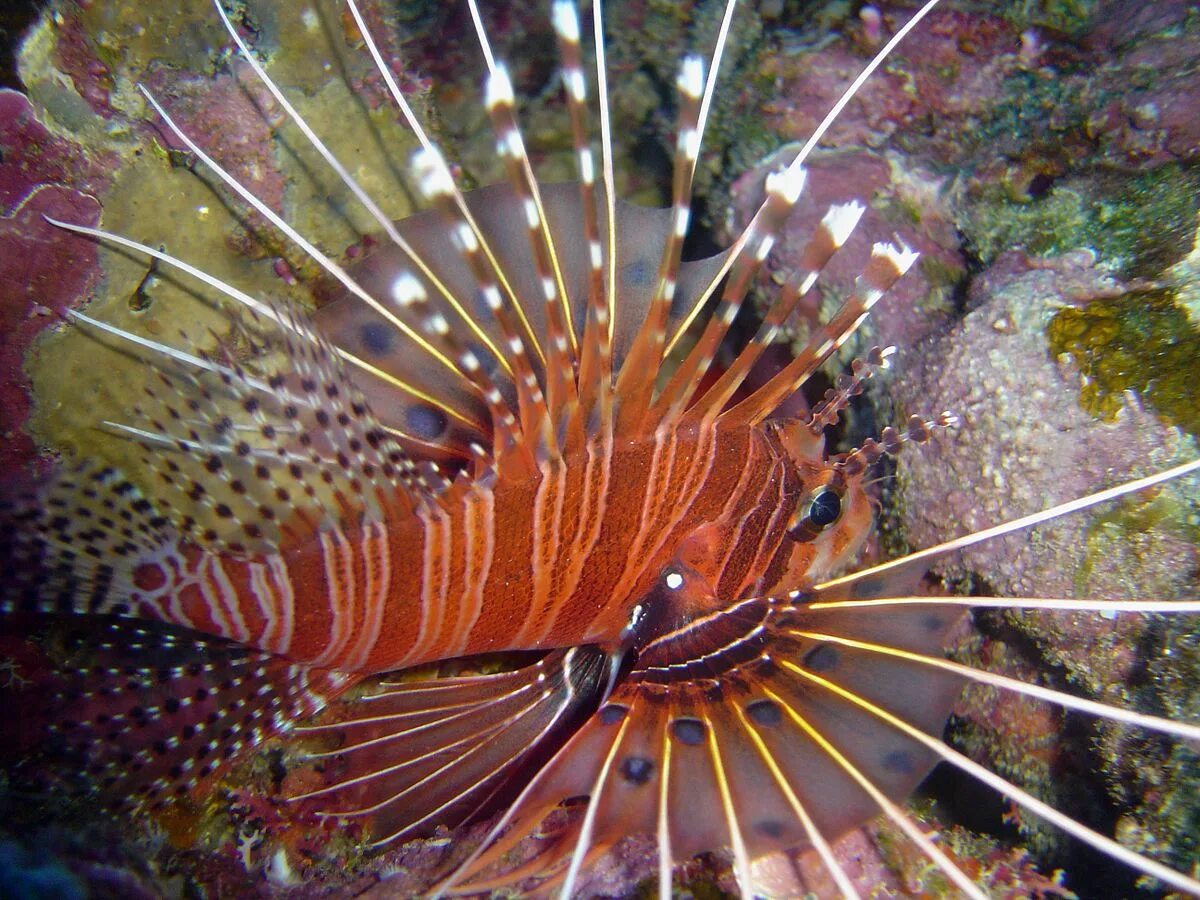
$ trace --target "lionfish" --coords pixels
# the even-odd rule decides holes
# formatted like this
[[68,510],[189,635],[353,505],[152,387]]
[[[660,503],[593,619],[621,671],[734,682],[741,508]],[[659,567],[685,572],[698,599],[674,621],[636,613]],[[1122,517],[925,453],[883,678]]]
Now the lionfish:
[[[938,1],[927,2],[886,42],[795,157],[768,180],[763,205],[727,252],[683,262],[693,180],[734,5],[728,1],[711,61],[682,61],[671,208],[644,210],[616,198],[601,3],[592,4],[595,70],[587,73],[575,0],[553,0],[552,14],[578,172],[576,184],[540,184],[520,135],[512,80],[492,52],[475,0],[467,0],[488,67],[485,104],[509,181],[465,192],[410,106],[355,0],[345,5],[395,104],[420,141],[411,172],[431,210],[393,223],[274,83],[218,0],[215,9],[242,58],[293,124],[379,224],[379,247],[348,264],[326,254],[212,157],[143,85],[146,102],[197,161],[340,286],[341,297],[312,312],[252,295],[161,248],[75,222],[53,221],[71,240],[92,239],[142,254],[219,292],[239,309],[214,349],[179,346],[72,311],[72,324],[143,355],[153,373],[128,421],[105,424],[144,447],[147,472],[122,472],[98,462],[63,468],[4,509],[4,614],[90,617],[103,626],[80,690],[62,697],[56,730],[83,747],[90,782],[147,809],[207,790],[228,765],[271,739],[320,739],[326,782],[288,799],[363,826],[377,848],[502,809],[483,841],[431,890],[466,895],[508,884],[573,896],[585,867],[629,834],[656,840],[659,896],[670,896],[674,867],[699,853],[727,848],[742,892],[753,892],[752,861],[773,852],[812,849],[842,896],[859,896],[830,843],[882,810],[964,897],[986,895],[900,804],[939,762],[955,767],[1103,854],[1182,891],[1200,894],[1200,881],[1120,844],[997,775],[943,741],[944,724],[964,685],[974,683],[1179,739],[1200,740],[1200,727],[1021,681],[944,658],[946,640],[973,608],[1064,610],[1097,614],[1198,612],[1200,602],[923,596],[917,585],[932,559],[1199,471],[1197,460],[868,568],[852,567],[875,519],[866,483],[873,463],[956,423],[953,411],[913,418],[846,452],[827,452],[824,435],[892,354],[874,347],[803,415],[782,411],[918,257],[904,244],[876,243],[853,292],[781,370],[753,381],[759,362],[864,212],[854,197],[830,209],[751,337],[718,364],[750,286],[805,185],[805,161],[849,99]],[[469,674],[414,678],[433,662],[463,659]],[[471,669],[472,658],[508,653],[500,672]],[[515,865],[509,852],[536,833],[539,852]],[[599,111],[599,160],[589,128],[591,90]]]

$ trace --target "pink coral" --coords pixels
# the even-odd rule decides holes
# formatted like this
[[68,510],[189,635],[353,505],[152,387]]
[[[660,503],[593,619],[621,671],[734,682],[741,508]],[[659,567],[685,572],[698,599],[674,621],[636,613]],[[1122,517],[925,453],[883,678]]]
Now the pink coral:
[[87,298],[100,277],[96,249],[90,245],[65,245],[59,232],[45,221],[46,216],[89,224],[98,222],[99,205],[90,193],[105,188],[115,157],[111,154],[88,154],[81,146],[50,133],[38,119],[27,97],[9,90],[0,90],[0,227],[0,465],[6,472],[18,469],[35,457],[34,443],[22,429],[30,410],[29,384],[23,370],[25,356],[39,332],[60,321],[63,313]]

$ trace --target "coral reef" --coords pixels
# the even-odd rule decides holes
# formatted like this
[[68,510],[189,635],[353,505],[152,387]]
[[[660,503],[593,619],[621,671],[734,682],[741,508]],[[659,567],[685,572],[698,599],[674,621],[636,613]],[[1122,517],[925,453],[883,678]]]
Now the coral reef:
[[[33,336],[58,317],[29,318],[29,308],[61,312],[90,293],[92,313],[152,339],[183,330],[195,337],[228,330],[219,298],[132,254],[73,242],[70,261],[30,251],[31,246],[64,247],[40,216],[53,213],[71,221],[94,225],[102,208],[101,226],[156,246],[204,268],[210,274],[264,297],[282,294],[295,271],[315,268],[261,227],[258,217],[226,199],[166,129],[156,124],[138,84],[150,90],[191,135],[336,258],[376,227],[282,114],[245,65],[233,62],[221,24],[205,4],[155,7],[121,3],[66,7],[41,19],[22,44],[17,66],[29,99],[6,92],[3,173],[0,179],[6,225],[0,232],[0,258],[11,268],[5,281],[37,295],[6,297],[0,307],[15,336],[5,346],[6,372],[16,372],[22,355],[28,382],[15,374],[11,381],[13,423],[3,422],[4,433],[15,433],[29,404],[23,383],[40,399],[29,427],[40,444],[70,451],[86,440],[89,450],[121,464],[130,445],[94,427],[99,420],[121,420],[129,405],[126,384],[137,384],[142,363],[75,329],[48,335],[25,354]],[[268,16],[264,5],[239,20],[244,33],[253,37],[273,78],[291,93],[298,110],[326,133],[332,148],[391,216],[400,217],[412,209],[395,164],[415,142],[383,102],[382,88],[359,48],[355,28],[330,13]],[[388,51],[394,54],[396,38],[374,5],[366,4]],[[82,390],[93,391],[97,402],[85,410],[65,401]],[[405,81],[417,106],[423,105],[423,83]],[[78,272],[72,277],[44,277],[35,266],[49,273]],[[23,455],[32,454],[26,438],[17,435]],[[162,222],[177,223],[164,235]]]
[[[849,290],[869,243],[897,236],[922,252],[922,263],[883,304],[855,349],[875,341],[899,344],[898,376],[881,380],[879,418],[953,408],[966,422],[950,441],[901,458],[887,541],[919,547],[1101,487],[1116,473],[1143,473],[1194,453],[1195,387],[1179,374],[1197,367],[1200,253],[1195,244],[1200,148],[1200,19],[1191,3],[1027,4],[999,15],[949,7],[934,14],[846,111],[812,160],[808,192],[759,288],[768,293],[804,234],[830,203],[858,197],[869,215],[792,328],[793,340]],[[139,258],[80,241],[64,242],[42,216],[96,225],[157,245],[261,296],[280,296],[301,273],[321,301],[321,275],[215,188],[182,147],[156,124],[135,84],[145,84],[203,145],[337,259],[374,229],[239,63],[207,5],[121,2],[58,6],[27,36],[18,65],[27,96],[0,90],[0,465],[8,472],[33,460],[41,447],[88,448],[119,463],[130,450],[93,426],[123,416],[143,365],[57,323],[65,311],[90,298],[94,315],[147,337],[225,329],[220,301]],[[386,897],[417,890],[462,849],[442,833],[366,859],[350,834],[332,839],[306,814],[263,799],[277,780],[312,776],[296,758],[265,755],[230,775],[231,791],[162,821],[159,842],[104,832],[115,856],[90,862],[78,841],[63,839],[45,865],[11,842],[0,845],[0,869],[71,895],[75,885],[123,884],[125,895],[319,896],[344,889]],[[764,17],[742,16],[733,35],[697,180],[708,219],[728,232],[744,222],[791,141],[806,137],[879,40],[910,12],[899,4],[848,17],[846,4],[827,4],[801,19],[790,4],[764,4]],[[975,689],[958,707],[959,745],[1067,804],[1100,790],[1126,836],[1181,866],[1195,858],[1200,770],[1195,753],[1107,726],[1096,732],[1034,704]],[[971,550],[938,569],[947,581],[1027,595],[1178,596],[1197,590],[1197,486],[1180,484],[1093,515]],[[413,142],[386,104],[383,85],[364,61],[352,22],[323,10],[300,16],[253,2],[238,19],[275,78],[392,217],[410,210],[401,168]],[[1200,643],[1189,629],[1120,616],[1106,622],[1031,614],[985,617],[958,655],[1027,677],[1052,666],[1051,678],[1086,692],[1197,719]],[[707,53],[721,4],[639,1],[613,12],[611,58],[621,194],[659,203],[673,135],[674,67],[687,46]],[[468,19],[446,4],[366,4],[417,112],[428,113],[470,183],[497,180],[499,167],[477,98],[482,66]],[[540,7],[511,3],[486,14],[497,43],[509,48],[530,150],[549,181],[573,177],[562,105],[552,82],[553,38]],[[883,826],[872,826],[837,845],[866,883],[935,894],[946,887]],[[953,852],[991,874],[997,896],[1069,896],[1046,866],[1010,846],[951,827]],[[650,873],[652,853],[634,841],[595,870],[585,889],[601,896],[630,896]],[[712,897],[732,888],[727,865],[697,865],[692,894]],[[2,646],[22,677],[37,662],[27,648]],[[1025,823],[1023,839],[1043,850],[1049,842]],[[97,398],[86,410],[67,401],[81,392]]]
[[[968,300],[970,311],[955,325],[904,355],[903,376],[893,382],[897,406],[903,410],[952,408],[965,420],[954,441],[899,461],[905,535],[914,546],[923,546],[1098,489],[1113,472],[1145,472],[1194,454],[1193,441],[1127,397],[1114,421],[1100,420],[1080,404],[1080,389],[1089,377],[1049,352],[1046,329],[1055,317],[1124,295],[1122,287],[1084,252],[1040,261],[1013,252],[972,282]],[[1037,538],[1002,539],[963,552],[955,574],[983,573],[993,590],[1028,596],[1176,596],[1188,586],[1198,559],[1187,529],[1194,489],[1185,484],[1163,491],[1157,500],[1131,499],[1113,527],[1076,518],[1048,525]],[[1166,529],[1139,528],[1138,510],[1159,503]],[[946,470],[970,466],[953,483],[989,486],[969,493],[944,492]],[[1140,530],[1157,543],[1130,551],[1123,567],[1111,563]],[[1051,442],[1059,450],[1051,456],[1037,451]],[[1154,571],[1135,564],[1137,557],[1154,562]],[[1141,525],[1156,524],[1142,514]]]
[[1080,372],[1083,385],[1080,395],[1081,404],[1093,415],[1106,420],[1115,420],[1124,406],[1124,392],[1133,391],[1168,423],[1175,424],[1194,436],[1200,432],[1200,397],[1190,373],[1200,355],[1200,338],[1170,291],[1142,289],[1111,298],[1096,299],[1083,308],[1067,307],[1057,311],[1047,327],[1050,353],[1055,356],[1068,353]]
[[[851,832],[832,844],[831,850],[861,896],[874,898],[950,896],[953,888],[944,877],[892,823],[882,820]],[[1060,883],[1061,873],[1043,874],[1025,850],[1015,849],[993,838],[981,837],[963,828],[942,822],[926,804],[916,804],[915,817],[922,827],[939,833],[949,855],[985,889],[989,896],[1009,900],[1058,897],[1073,900],[1077,896]],[[780,855],[765,858],[755,866],[756,890],[768,897],[837,896],[837,888],[812,851],[793,857]]]

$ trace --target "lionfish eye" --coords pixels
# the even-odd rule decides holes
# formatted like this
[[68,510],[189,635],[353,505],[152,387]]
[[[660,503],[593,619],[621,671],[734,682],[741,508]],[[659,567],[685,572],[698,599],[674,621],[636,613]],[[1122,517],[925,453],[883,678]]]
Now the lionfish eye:
[[842,512],[842,498],[838,492],[828,487],[820,487],[809,496],[801,508],[801,514],[796,524],[791,527],[788,532],[793,539],[799,541],[811,540],[838,521]]
[[807,511],[806,518],[814,526],[823,529],[833,525],[841,516],[841,497],[835,491],[828,489],[822,489],[812,498]]

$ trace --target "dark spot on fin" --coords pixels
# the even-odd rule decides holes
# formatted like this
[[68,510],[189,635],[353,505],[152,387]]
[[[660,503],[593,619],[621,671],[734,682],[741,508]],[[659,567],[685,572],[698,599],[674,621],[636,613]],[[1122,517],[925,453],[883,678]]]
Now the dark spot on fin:
[[745,711],[752,721],[761,726],[776,726],[781,722],[782,714],[778,704],[771,700],[765,699],[754,701],[747,705]]
[[882,761],[884,768],[893,773],[905,775],[913,773],[916,767],[916,763],[910,752],[900,750],[890,752],[884,756]]
[[774,839],[779,839],[785,832],[785,826],[777,820],[768,819],[757,822],[754,827],[758,831],[768,837]]
[[387,324],[375,321],[368,321],[359,328],[359,336],[364,347],[369,353],[378,356],[388,353],[392,347],[393,331]]
[[622,776],[631,783],[640,786],[649,781],[654,771],[654,763],[650,760],[643,757],[633,756],[625,759],[622,763],[620,769]]
[[622,266],[621,275],[621,281],[624,286],[646,289],[653,286],[653,281],[657,271],[655,264],[645,257],[641,257],[632,260]]
[[822,644],[807,652],[803,659],[803,666],[814,672],[829,672],[835,669],[840,663],[840,655],[837,649],[828,644]]
[[601,708],[598,713],[599,720],[602,724],[609,725],[615,724],[621,721],[628,713],[628,708],[620,704],[610,703]]
[[700,745],[705,739],[706,731],[706,726],[701,720],[689,717],[681,717],[675,719],[671,724],[671,729],[674,736],[680,743],[690,746]]
[[435,407],[414,404],[405,407],[405,422],[407,429],[413,436],[423,440],[434,441],[445,433],[448,423],[446,414]]

